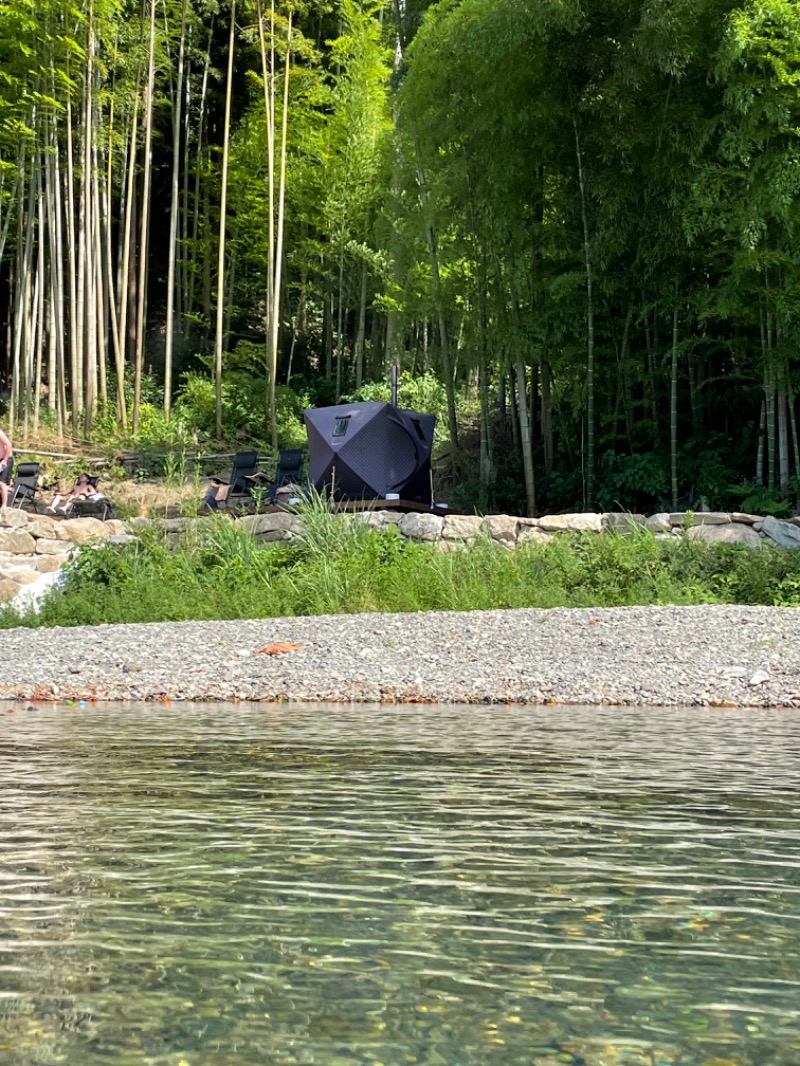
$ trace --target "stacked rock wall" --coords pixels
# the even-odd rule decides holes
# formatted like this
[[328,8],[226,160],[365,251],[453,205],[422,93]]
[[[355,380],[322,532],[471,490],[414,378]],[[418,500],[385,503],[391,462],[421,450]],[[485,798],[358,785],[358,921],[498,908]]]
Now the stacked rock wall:
[[1,508],[0,513],[0,604],[13,600],[22,589],[35,583],[45,574],[53,573],[66,563],[78,546],[126,533],[124,523],[117,520],[104,522],[91,517],[63,520],[30,513],[17,508]]
[[[658,538],[685,536],[709,542],[734,543],[756,548],[769,544],[783,548],[800,548],[800,518],[782,520],[735,512],[694,513],[690,512],[661,513],[650,516],[621,513],[576,513],[527,518],[504,515],[443,515],[426,512],[406,514],[379,510],[340,516],[342,521],[366,523],[371,528],[386,529],[393,525],[407,538],[434,543],[442,551],[454,550],[487,535],[497,545],[512,551],[517,545],[546,542],[556,535],[572,532],[622,532],[635,528],[648,529]],[[0,603],[14,599],[22,589],[66,564],[78,546],[103,540],[130,541],[137,528],[151,523],[145,519],[135,519],[126,524],[119,520],[103,521],[90,517],[65,520],[8,508],[0,510]],[[279,512],[242,516],[235,521],[263,543],[295,540],[303,536],[303,520],[301,514]],[[191,523],[208,521],[204,518],[178,518],[161,522],[168,533],[177,535]]]
[[[648,529],[658,538],[685,536],[709,542],[735,543],[755,548],[768,544],[781,547],[800,547],[800,518],[784,520],[735,512],[694,513],[690,512],[662,513],[649,516],[620,513],[583,513],[548,515],[538,518],[524,518],[506,515],[473,516],[456,514],[443,516],[427,512],[401,514],[391,511],[373,511],[341,517],[345,521],[365,523],[372,528],[383,529],[395,525],[401,534],[412,539],[436,543],[444,551],[474,542],[480,536],[488,536],[500,546],[511,549],[521,544],[546,541],[564,532],[622,532],[635,528]],[[247,516],[236,520],[263,542],[293,539],[302,536],[303,523],[302,516],[288,512]]]

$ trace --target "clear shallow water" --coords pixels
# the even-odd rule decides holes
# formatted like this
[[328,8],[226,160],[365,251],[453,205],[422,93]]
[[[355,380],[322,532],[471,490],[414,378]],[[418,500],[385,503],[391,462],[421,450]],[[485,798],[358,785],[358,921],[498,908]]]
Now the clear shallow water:
[[800,714],[789,712],[492,708],[212,707],[17,710],[0,718],[0,1065],[270,1066],[274,1064],[475,1066],[796,1065],[800,1062]]

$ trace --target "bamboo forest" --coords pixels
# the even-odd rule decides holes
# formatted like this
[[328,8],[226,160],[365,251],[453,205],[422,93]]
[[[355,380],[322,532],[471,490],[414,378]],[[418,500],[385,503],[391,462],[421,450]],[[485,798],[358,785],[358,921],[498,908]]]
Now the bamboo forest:
[[480,0],[0,0],[0,381],[4,428],[31,448],[47,433],[72,441],[208,446],[255,441],[268,450],[304,443],[303,409],[349,399],[388,399],[392,366],[400,372],[400,404],[437,414],[436,475],[455,506],[533,514],[564,509],[672,509],[708,506],[778,514],[796,506],[800,479],[796,402],[800,335],[800,251],[796,231],[800,185],[800,5],[790,0]]

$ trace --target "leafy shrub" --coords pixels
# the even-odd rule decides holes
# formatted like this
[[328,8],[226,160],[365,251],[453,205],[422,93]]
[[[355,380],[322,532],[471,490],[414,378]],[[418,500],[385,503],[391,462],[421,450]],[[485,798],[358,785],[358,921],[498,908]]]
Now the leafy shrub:
[[599,506],[608,511],[622,508],[633,512],[647,510],[657,500],[669,491],[669,475],[661,456],[654,452],[639,452],[629,455],[621,455],[610,449],[601,458],[596,495]]
[[731,496],[740,498],[739,509],[746,513],[761,515],[771,515],[777,517],[788,515],[791,508],[790,501],[784,497],[776,490],[760,485],[744,483],[744,484],[730,486],[728,490]]
[[[406,370],[398,375],[398,406],[435,415],[437,419],[436,423],[435,438],[438,443],[448,438],[448,416],[446,392],[444,386],[433,373],[429,371],[416,377]],[[389,401],[391,397],[391,384],[387,381],[366,384],[350,395],[342,398],[343,402]],[[458,396],[457,409],[460,415],[466,415],[474,409],[474,405],[467,401],[463,396]]]
[[[263,444],[270,438],[267,420],[267,398],[264,378],[242,369],[228,371],[222,386],[222,415],[225,432],[232,436]],[[175,405],[173,418],[180,421],[187,431],[206,439],[213,439],[216,432],[216,393],[213,378],[195,372],[185,374]],[[308,405],[307,397],[286,386],[277,386],[276,391],[276,417],[280,447],[302,446],[307,442],[302,410]]]

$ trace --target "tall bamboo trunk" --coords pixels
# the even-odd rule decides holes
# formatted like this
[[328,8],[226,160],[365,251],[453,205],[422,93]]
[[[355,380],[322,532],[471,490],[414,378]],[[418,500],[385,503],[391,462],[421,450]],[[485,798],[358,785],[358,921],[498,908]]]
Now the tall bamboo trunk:
[[[529,517],[534,516],[536,508],[532,429],[527,392],[527,371],[525,359],[518,342],[514,358],[513,369],[516,392],[514,405],[519,425],[520,440],[526,496],[526,512]],[[512,309],[517,328],[518,336],[522,336],[522,316],[518,291],[512,271],[509,282]]]
[[[211,59],[211,48],[213,37],[214,18],[212,16],[207,48],[204,63],[199,106],[197,143],[195,155],[195,173],[193,209],[190,230],[189,253],[187,261],[187,291],[185,301],[185,314],[187,319],[193,314],[198,267],[198,245],[201,229],[201,217],[204,230],[207,230],[207,215],[205,209],[207,203],[205,192],[201,199],[201,181],[204,163],[203,148],[203,138],[205,127],[207,92]],[[205,282],[206,273],[205,266],[209,258],[204,251],[202,259],[203,281]],[[205,296],[205,283],[202,290]],[[206,301],[204,308],[209,307]]]
[[280,163],[278,195],[278,213],[275,236],[273,300],[271,319],[270,352],[270,408],[271,438],[273,449],[277,450],[278,445],[276,399],[277,360],[279,336],[282,277],[283,249],[285,222],[286,169],[287,153],[289,86],[291,56],[292,28],[292,16],[290,11],[288,20],[284,80]]
[[782,386],[777,390],[776,395],[778,422],[779,485],[782,496],[789,496],[789,476],[790,470],[789,461],[788,419],[786,389]]
[[139,266],[137,294],[134,389],[133,430],[137,434],[139,427],[145,336],[145,307],[148,267],[149,222],[151,187],[152,116],[155,78],[155,26],[156,0],[150,0],[149,43],[145,115],[144,167],[139,248]]
[[670,449],[672,504],[674,510],[678,510],[678,468],[677,461],[678,439],[677,425],[678,397],[678,348],[679,328],[678,309],[676,305],[673,310],[671,363],[670,418]]
[[24,219],[22,211],[18,212],[16,289],[14,305],[12,371],[9,410],[9,421],[13,427],[22,409],[23,415],[27,405],[26,387],[28,352],[30,336],[31,285],[37,196],[40,171],[35,153],[31,151],[27,206]]
[[425,172],[420,159],[419,149],[417,147],[417,173],[420,201],[426,220],[425,225],[426,237],[431,263],[440,339],[442,368],[446,393],[449,433],[456,464],[459,450],[459,437],[455,397],[455,386],[441,280],[436,236],[433,225],[429,218],[427,186]]
[[368,270],[368,265],[365,260],[362,266],[361,289],[360,293],[358,323],[354,348],[356,388],[360,389],[363,381],[364,365],[364,354],[366,334],[366,317]]
[[169,418],[172,396],[173,353],[175,324],[174,306],[175,302],[175,277],[177,246],[179,202],[179,182],[181,126],[186,28],[187,0],[182,0],[180,38],[175,92],[173,102],[173,145],[168,263],[165,338],[164,396],[164,414]]
[[82,405],[80,355],[80,334],[81,324],[79,317],[77,250],[78,242],[75,209],[75,177],[73,125],[71,96],[68,96],[66,111],[66,167],[64,178],[66,185],[66,227],[69,285],[69,369],[71,428],[74,436],[78,436],[80,411]]
[[541,404],[540,429],[544,455],[544,468],[547,475],[552,474],[555,466],[555,446],[553,426],[552,399],[552,389],[553,379],[552,370],[549,362],[543,359],[541,365]]
[[582,221],[586,280],[587,363],[586,376],[587,398],[587,410],[586,507],[591,511],[594,507],[595,453],[594,369],[594,319],[592,254],[588,220],[587,196],[582,154],[577,123],[574,118],[574,126]]
[[225,107],[220,206],[218,259],[217,268],[217,295],[215,349],[215,363],[216,432],[218,437],[222,436],[223,427],[222,412],[222,364],[225,286],[225,269],[227,193],[229,162],[230,130],[235,32],[235,0],[232,0],[230,19]]
[[765,397],[766,427],[767,476],[767,487],[772,491],[775,487],[776,457],[775,385],[772,361],[772,328],[770,312],[762,312],[760,324],[761,332],[762,356],[764,368],[763,386]]
[[94,64],[93,60],[94,44],[93,6],[90,0],[88,15],[88,28],[83,147],[83,163],[84,171],[82,187],[84,196],[83,229],[84,252],[85,340],[84,429],[85,438],[90,439],[97,398],[97,301],[96,288],[98,263],[96,257],[96,220],[94,193],[96,177],[93,164],[94,130]]
[[131,250],[136,206],[135,187],[135,162],[136,158],[139,103],[139,88],[140,76],[137,72],[135,95],[128,136],[126,140],[127,148],[126,164],[121,209],[121,226],[119,255],[118,290],[117,341],[115,348],[118,381],[117,396],[117,412],[122,426],[126,429],[128,420],[127,403],[125,393],[125,372],[128,350],[128,317],[132,293],[136,286],[129,286],[132,272]]

